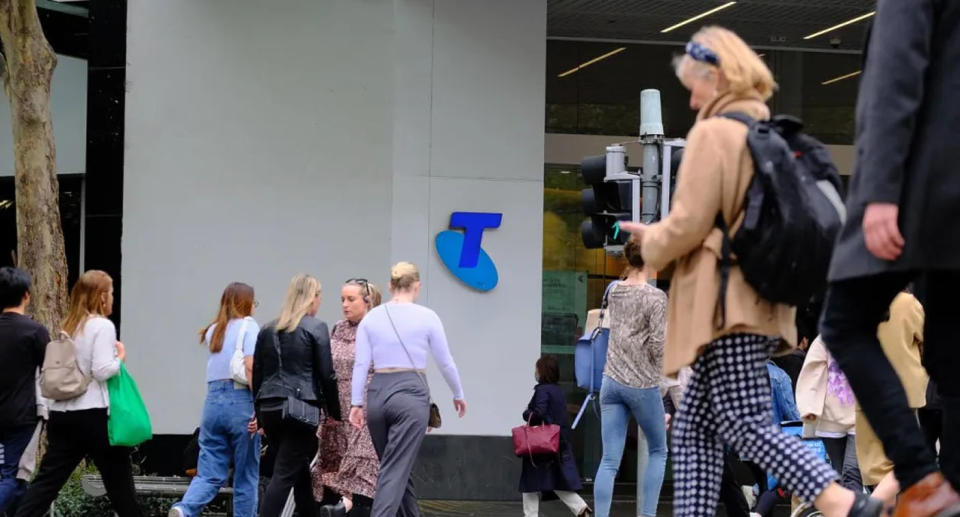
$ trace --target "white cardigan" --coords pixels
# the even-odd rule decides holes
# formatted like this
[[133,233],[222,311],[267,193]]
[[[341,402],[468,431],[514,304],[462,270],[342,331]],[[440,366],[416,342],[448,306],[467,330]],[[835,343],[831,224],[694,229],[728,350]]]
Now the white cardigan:
[[116,356],[116,328],[109,319],[95,315],[84,322],[80,331],[72,337],[76,347],[76,355],[79,368],[85,374],[93,377],[84,395],[72,399],[61,401],[53,401],[50,407],[50,411],[73,411],[100,408],[109,408],[109,396],[106,384],[106,380],[116,375],[120,369],[120,361]]

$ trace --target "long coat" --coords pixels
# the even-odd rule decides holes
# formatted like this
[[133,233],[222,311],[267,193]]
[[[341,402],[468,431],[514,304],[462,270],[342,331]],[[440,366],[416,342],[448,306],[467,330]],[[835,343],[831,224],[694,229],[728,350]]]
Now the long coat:
[[544,423],[559,425],[561,429],[559,454],[555,457],[534,457],[533,462],[528,458],[523,458],[523,466],[519,486],[520,492],[550,492],[555,490],[578,491],[583,487],[576,465],[570,438],[570,429],[564,392],[558,384],[541,383],[535,387],[533,396],[522,416],[525,421],[530,421],[531,425],[538,425]]
[[[960,78],[960,3],[940,0],[879,0],[867,50],[857,106],[856,163],[847,202],[848,219],[838,239],[830,271],[830,281],[836,281],[891,272],[960,269],[960,145],[960,104],[955,99]],[[891,262],[876,258],[866,249],[862,225],[866,205],[872,201],[899,204],[899,226],[906,244],[899,259]]]
[[692,363],[710,342],[730,333],[748,333],[782,337],[782,351],[796,344],[795,309],[786,305],[772,303],[761,298],[746,281],[738,265],[732,264],[726,294],[726,316],[724,325],[718,328],[718,303],[720,283],[719,265],[723,233],[715,224],[717,214],[721,212],[732,234],[742,225],[746,192],[754,173],[754,165],[746,142],[747,126],[739,122],[715,116],[727,112],[743,112],[758,120],[769,119],[769,111],[759,93],[751,92],[739,95],[729,92],[719,95],[701,109],[696,122],[689,132],[670,213],[660,221],[647,227],[642,237],[641,252],[647,266],[662,271],[671,261],[677,261],[668,297],[666,341],[664,351],[664,371],[671,374]]

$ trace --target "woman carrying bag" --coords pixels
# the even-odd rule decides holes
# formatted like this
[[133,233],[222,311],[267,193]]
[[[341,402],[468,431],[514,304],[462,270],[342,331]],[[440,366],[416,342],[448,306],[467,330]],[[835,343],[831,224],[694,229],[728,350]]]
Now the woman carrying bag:
[[235,517],[255,517],[257,509],[260,451],[260,435],[248,433],[248,425],[253,415],[253,398],[249,384],[252,373],[253,358],[259,327],[252,317],[256,304],[253,288],[247,284],[235,282],[228,285],[222,295],[216,319],[200,332],[200,339],[209,349],[206,372],[207,392],[200,428],[197,472],[183,498],[170,509],[169,517],[193,517],[200,514],[217,495],[229,476],[230,464],[234,464],[233,481],[234,493],[233,504]]
[[735,232],[743,226],[745,198],[756,169],[747,142],[748,128],[744,123],[724,117],[742,113],[757,121],[771,118],[765,102],[777,87],[771,72],[754,51],[735,33],[720,27],[705,27],[696,33],[676,62],[677,77],[690,92],[690,107],[700,112],[687,137],[670,214],[651,225],[625,222],[620,225],[640,246],[644,262],[657,271],[676,261],[668,301],[664,369],[668,375],[691,363],[693,372],[674,423],[674,513],[675,517],[714,516],[723,469],[724,446],[730,445],[745,459],[756,462],[806,503],[812,503],[827,517],[877,517],[883,504],[838,485],[836,473],[798,439],[774,430],[771,414],[771,394],[766,364],[773,351],[796,345],[795,308],[763,299],[746,280],[737,262],[721,269],[724,234],[721,225]]
[[[433,310],[415,303],[420,291],[419,271],[412,263],[400,262],[391,269],[390,290],[393,296],[390,302],[371,310],[359,325],[356,337],[356,355],[352,381],[352,406],[349,421],[359,429],[367,425],[380,462],[380,471],[371,515],[375,517],[416,516],[420,515],[413,489],[411,474],[430,421],[436,419],[424,373],[428,354],[432,355],[454,395],[453,405],[461,419],[465,415],[466,405],[457,368],[449,349],[441,321]],[[367,387],[367,380],[371,363],[375,373]]]
[[341,414],[336,375],[334,370],[327,325],[314,317],[322,300],[321,284],[313,277],[302,273],[291,280],[279,318],[259,332],[255,349],[252,384],[258,423],[276,454],[273,473],[263,499],[261,515],[273,517],[281,514],[291,488],[294,489],[296,505],[301,515],[314,515],[315,507],[310,472],[310,464],[318,449],[316,434],[320,419],[321,408],[325,409],[326,417],[339,421]]
[[38,475],[28,489],[17,510],[16,517],[40,517],[45,514],[63,486],[80,462],[89,455],[102,477],[105,489],[118,517],[139,517],[143,514],[137,503],[132,471],[129,448],[111,445],[108,417],[111,408],[110,393],[107,386],[108,381],[120,377],[126,355],[125,347],[117,339],[115,325],[107,318],[113,310],[113,281],[104,271],[92,270],[81,275],[71,292],[69,308],[61,329],[70,337],[74,346],[77,366],[89,382],[82,394],[66,400],[53,400],[47,430],[48,449],[42,461]]
[[542,494],[548,497],[556,496],[567,505],[574,514],[580,517],[593,515],[586,502],[576,492],[582,489],[582,483],[576,465],[571,442],[565,395],[562,388],[558,385],[559,371],[556,358],[552,356],[544,356],[537,361],[535,373],[537,384],[534,389],[534,394],[522,416],[530,426],[539,426],[545,424],[552,424],[560,427],[560,437],[558,450],[555,456],[524,456],[519,487],[523,497],[524,517],[537,517]]

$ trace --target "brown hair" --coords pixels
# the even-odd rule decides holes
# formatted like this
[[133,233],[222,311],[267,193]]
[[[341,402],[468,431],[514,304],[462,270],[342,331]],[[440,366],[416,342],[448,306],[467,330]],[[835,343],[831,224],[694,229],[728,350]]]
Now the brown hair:
[[764,100],[769,99],[777,88],[773,75],[762,59],[735,33],[725,28],[717,26],[707,26],[695,33],[691,40],[702,45],[717,55],[720,64],[715,65],[695,60],[685,53],[673,62],[677,73],[680,78],[688,71],[698,71],[701,75],[708,74],[710,70],[719,70],[724,74],[733,93],[740,95],[746,95],[756,91]]
[[419,271],[414,264],[407,262],[400,262],[391,267],[391,273],[390,284],[392,289],[399,290],[409,290],[415,283],[420,281],[420,276]]
[[209,343],[209,349],[211,353],[219,353],[223,348],[223,343],[228,322],[233,319],[246,317],[252,315],[254,302],[254,289],[249,285],[238,282],[233,282],[226,287],[221,297],[220,306],[217,316],[213,321],[200,331],[200,342],[204,342],[208,331],[213,327],[213,331]]
[[106,298],[112,287],[112,278],[106,273],[100,270],[89,270],[81,275],[72,289],[67,314],[62,323],[62,330],[73,336],[78,332],[85,321],[92,316],[103,316],[107,315]]
[[642,269],[645,264],[641,252],[641,244],[635,239],[631,237],[624,246],[624,255],[630,267],[636,269]]
[[536,363],[536,371],[538,380],[540,383],[555,384],[559,382],[559,369],[556,357],[552,355],[544,355]]

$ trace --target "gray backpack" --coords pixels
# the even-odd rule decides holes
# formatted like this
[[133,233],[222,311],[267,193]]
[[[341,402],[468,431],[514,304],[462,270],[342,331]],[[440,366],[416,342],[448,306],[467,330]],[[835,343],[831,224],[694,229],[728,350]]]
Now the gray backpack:
[[57,401],[69,400],[83,395],[86,391],[91,380],[90,376],[84,374],[78,364],[75,344],[69,335],[61,330],[59,338],[50,342],[46,347],[44,362],[41,370],[40,383],[42,396]]

